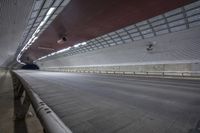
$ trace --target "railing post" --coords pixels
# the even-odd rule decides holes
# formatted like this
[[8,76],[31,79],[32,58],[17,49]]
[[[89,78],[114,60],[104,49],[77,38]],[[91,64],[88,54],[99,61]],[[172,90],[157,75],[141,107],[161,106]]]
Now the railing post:
[[21,98],[24,91],[22,84],[20,84],[15,93],[16,93],[15,96],[16,100],[18,98]]
[[25,97],[24,100],[22,104],[22,115],[23,117],[21,118],[25,119],[25,117],[29,109],[31,103],[30,100],[29,96],[26,94],[25,93]]
[[22,104],[21,100],[22,96],[19,97],[19,96],[16,98],[14,102],[15,102],[15,111],[14,112],[15,120],[25,120],[26,115],[29,109],[29,107],[31,103],[29,98],[27,94],[25,94],[25,97]]

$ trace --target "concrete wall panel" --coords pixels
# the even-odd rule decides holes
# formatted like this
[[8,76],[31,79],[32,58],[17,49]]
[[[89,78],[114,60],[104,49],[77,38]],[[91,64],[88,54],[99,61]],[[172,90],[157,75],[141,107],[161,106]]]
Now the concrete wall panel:
[[[37,62],[40,67],[64,67],[73,66],[71,67],[79,66],[83,67],[96,66],[127,66],[120,69],[127,69],[125,70],[133,69],[129,66],[134,66],[134,70],[145,70],[143,69],[154,70],[181,70],[188,69],[184,67],[191,67],[189,66],[182,66],[180,65],[176,67],[167,65],[164,69],[162,65],[154,65],[157,64],[164,64],[191,63],[195,63],[200,62],[200,27],[196,28],[193,28],[183,31],[168,34],[152,38],[146,39],[139,41],[135,41],[131,43],[115,46],[98,50],[70,56],[63,57],[51,60],[44,60],[41,62]],[[150,52],[146,50],[147,46],[150,42],[155,42],[157,43],[153,46],[153,50]],[[144,66],[146,68],[142,68],[134,65],[148,65],[153,64],[153,66]],[[116,67],[111,69],[117,69]]]

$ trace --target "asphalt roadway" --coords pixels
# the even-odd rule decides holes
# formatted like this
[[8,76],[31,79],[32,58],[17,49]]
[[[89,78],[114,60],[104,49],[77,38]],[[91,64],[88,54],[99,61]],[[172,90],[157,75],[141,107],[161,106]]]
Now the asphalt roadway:
[[141,77],[119,76],[88,74],[66,73],[53,72],[32,71],[18,71],[18,74],[26,80],[33,88],[33,89],[40,97],[61,119],[74,133],[200,133],[200,82],[197,80],[175,79],[168,79]]

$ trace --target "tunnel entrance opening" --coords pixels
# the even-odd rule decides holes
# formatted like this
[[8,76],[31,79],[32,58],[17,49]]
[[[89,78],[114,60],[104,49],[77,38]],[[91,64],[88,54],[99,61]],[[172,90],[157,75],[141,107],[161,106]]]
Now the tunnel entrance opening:
[[30,70],[39,70],[39,66],[38,66],[35,64],[27,64],[23,66],[22,65],[21,69]]

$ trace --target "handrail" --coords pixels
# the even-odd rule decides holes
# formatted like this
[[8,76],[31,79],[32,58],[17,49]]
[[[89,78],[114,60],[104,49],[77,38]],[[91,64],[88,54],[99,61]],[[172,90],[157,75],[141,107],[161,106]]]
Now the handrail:
[[32,104],[35,112],[36,112],[37,116],[39,119],[46,133],[72,133],[72,132],[62,121],[51,108],[42,101],[38,95],[34,92],[32,88],[17,72],[13,71],[12,70],[12,75],[19,80],[21,84],[22,84],[25,91],[29,97]]
[[[114,74],[131,75],[139,75],[156,76],[168,76],[185,77],[200,77],[200,71],[124,71],[108,70],[75,70],[71,69],[73,70],[66,69],[68,70],[59,69],[53,70],[55,69],[49,69],[51,71],[56,71],[60,72],[58,71],[65,72],[72,72],[87,73],[91,73],[108,74]],[[48,69],[46,70],[48,71]]]

